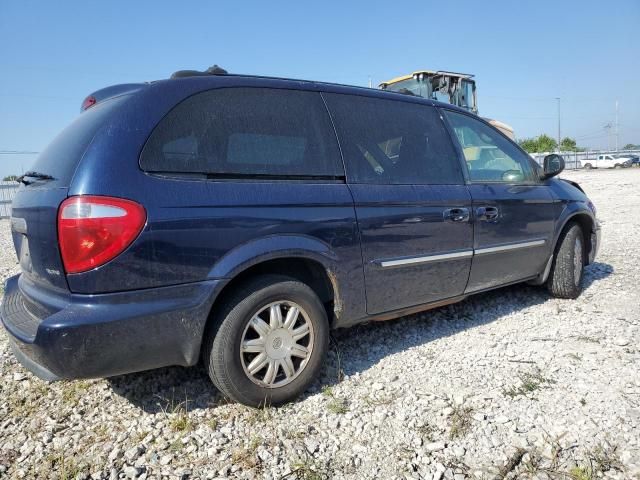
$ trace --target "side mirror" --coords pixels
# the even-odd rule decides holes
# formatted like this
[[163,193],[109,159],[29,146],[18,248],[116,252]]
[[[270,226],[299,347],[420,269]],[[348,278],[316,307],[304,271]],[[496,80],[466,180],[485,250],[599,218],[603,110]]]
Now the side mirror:
[[557,154],[550,154],[544,157],[543,166],[543,171],[542,180],[547,179],[557,175],[563,171],[565,167],[565,163],[563,157]]

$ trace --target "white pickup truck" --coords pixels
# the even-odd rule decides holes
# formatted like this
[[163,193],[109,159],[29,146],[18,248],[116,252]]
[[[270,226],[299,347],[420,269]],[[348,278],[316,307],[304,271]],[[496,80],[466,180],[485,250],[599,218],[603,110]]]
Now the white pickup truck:
[[602,154],[604,155],[599,155],[594,159],[590,159],[580,160],[581,166],[586,169],[597,168],[611,168],[626,167],[630,166],[632,162],[632,157],[630,156],[609,154]]

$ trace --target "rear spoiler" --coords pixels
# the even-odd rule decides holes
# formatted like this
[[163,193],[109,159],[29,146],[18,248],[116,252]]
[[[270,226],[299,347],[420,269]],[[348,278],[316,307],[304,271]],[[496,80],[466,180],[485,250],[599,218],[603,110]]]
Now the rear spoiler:
[[148,83],[131,83],[127,84],[119,84],[104,88],[96,91],[87,96],[83,101],[81,105],[80,112],[84,111],[98,103],[111,98],[135,92],[135,91],[139,90],[148,85]]

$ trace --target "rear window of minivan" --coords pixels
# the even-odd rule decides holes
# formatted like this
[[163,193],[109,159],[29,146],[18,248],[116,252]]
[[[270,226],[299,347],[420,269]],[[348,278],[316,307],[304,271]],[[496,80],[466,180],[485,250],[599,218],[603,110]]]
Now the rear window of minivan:
[[323,100],[317,92],[278,89],[237,87],[216,89],[197,94],[181,102],[161,120],[152,133],[141,154],[140,165],[143,170],[151,172],[201,173],[224,177],[249,176],[343,177],[344,173],[336,139]]
[[79,162],[99,129],[108,124],[108,119],[112,112],[124,102],[127,96],[120,96],[99,103],[83,112],[70,124],[41,152],[36,161],[29,169],[41,173],[52,175],[55,179],[47,183],[47,187],[69,186]]

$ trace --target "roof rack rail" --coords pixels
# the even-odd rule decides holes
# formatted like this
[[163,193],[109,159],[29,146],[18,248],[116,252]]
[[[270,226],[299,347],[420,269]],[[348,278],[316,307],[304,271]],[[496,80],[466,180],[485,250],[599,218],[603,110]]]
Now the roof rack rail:
[[192,70],[182,70],[174,72],[170,77],[172,79],[197,76],[222,75],[225,75],[229,73],[224,69],[216,64],[215,64],[204,71]]

